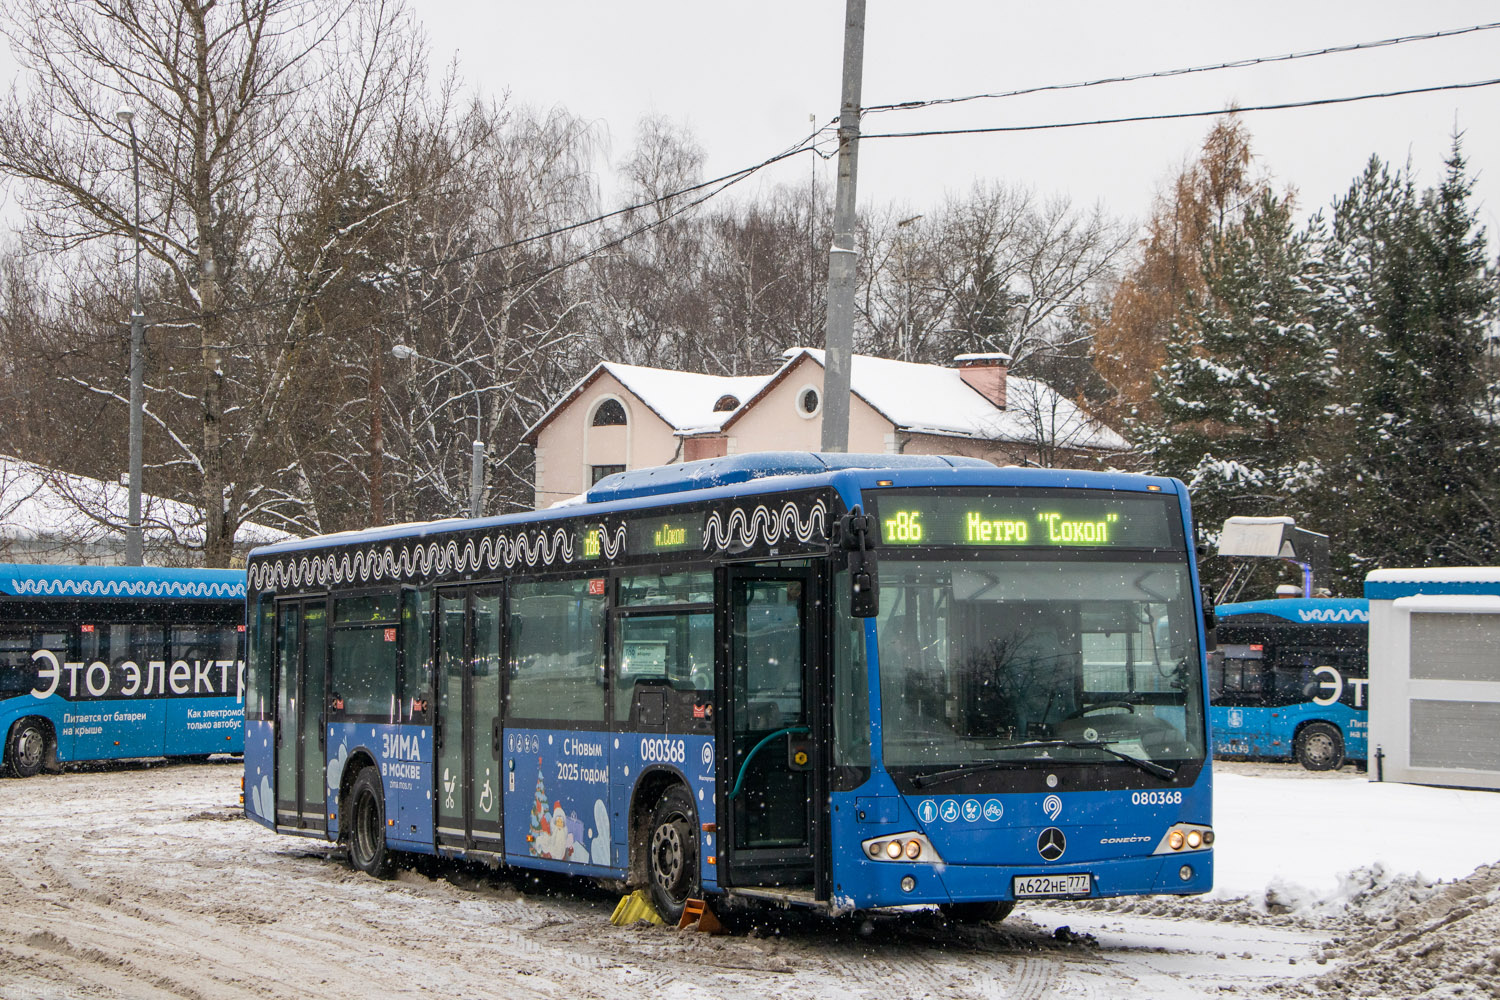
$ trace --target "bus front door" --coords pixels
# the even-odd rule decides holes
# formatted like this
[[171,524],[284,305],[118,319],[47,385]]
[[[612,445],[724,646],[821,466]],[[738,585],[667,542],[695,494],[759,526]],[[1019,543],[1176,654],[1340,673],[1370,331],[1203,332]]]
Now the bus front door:
[[327,830],[328,791],[326,774],[327,607],[323,599],[278,602],[278,644],[276,690],[276,825],[304,829]]
[[477,851],[499,855],[504,852],[501,798],[500,732],[501,625],[504,606],[499,586],[440,591],[435,705],[437,712],[437,840],[439,847],[457,851]]
[[730,692],[720,732],[721,755],[719,873],[722,882],[736,886],[808,887],[812,885],[817,762],[813,706],[815,645],[809,619],[815,578],[810,570],[750,568],[730,570],[727,683],[720,689]]

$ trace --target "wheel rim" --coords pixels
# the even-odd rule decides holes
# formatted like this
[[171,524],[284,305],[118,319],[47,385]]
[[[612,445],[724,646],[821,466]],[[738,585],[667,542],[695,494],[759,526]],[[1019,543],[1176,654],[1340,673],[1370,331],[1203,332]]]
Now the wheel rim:
[[1315,732],[1307,735],[1304,742],[1305,753],[1309,761],[1316,764],[1328,764],[1334,759],[1334,747],[1332,739],[1324,732]]
[[34,727],[27,727],[21,731],[17,738],[15,748],[19,765],[28,770],[39,766],[42,758],[45,742],[41,732]]
[[380,835],[378,811],[375,807],[373,796],[366,793],[361,795],[357,801],[353,834],[353,846],[357,863],[363,867],[367,867],[373,862],[376,851],[376,838]]
[[654,830],[651,850],[653,877],[658,886],[669,899],[680,901],[685,897],[683,888],[687,864],[686,853],[686,824],[678,817],[674,817]]

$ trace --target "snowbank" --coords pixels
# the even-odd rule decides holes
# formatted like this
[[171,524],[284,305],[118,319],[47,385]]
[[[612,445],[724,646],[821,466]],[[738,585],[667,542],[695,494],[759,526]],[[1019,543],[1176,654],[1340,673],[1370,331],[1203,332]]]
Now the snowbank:
[[1221,767],[1215,776],[1215,887],[1211,898],[1248,898],[1260,904],[1272,892],[1273,900],[1293,910],[1340,901],[1369,888],[1371,882],[1409,874],[1425,881],[1460,879],[1500,858],[1500,793],[1375,782],[1360,774],[1278,777],[1232,773]]

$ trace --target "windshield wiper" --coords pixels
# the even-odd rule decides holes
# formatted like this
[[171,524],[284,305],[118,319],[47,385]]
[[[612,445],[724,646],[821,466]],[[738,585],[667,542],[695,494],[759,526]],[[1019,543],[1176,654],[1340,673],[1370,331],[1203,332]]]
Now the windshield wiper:
[[[1115,741],[1089,740],[1064,740],[1059,739],[1026,741],[994,748],[998,750],[1068,748],[1101,750],[1155,776],[1168,780],[1175,778],[1176,771],[1154,762],[1131,755],[1113,748],[1110,743]],[[993,760],[913,777],[913,782],[918,788],[953,780],[977,773],[1017,765],[1017,761],[1005,761]]]

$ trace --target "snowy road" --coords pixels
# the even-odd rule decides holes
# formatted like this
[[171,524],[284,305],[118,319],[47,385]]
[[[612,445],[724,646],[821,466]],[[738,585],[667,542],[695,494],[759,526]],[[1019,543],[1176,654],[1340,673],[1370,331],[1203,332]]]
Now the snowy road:
[[1327,925],[1269,920],[1240,903],[1195,901],[1161,917],[1144,911],[1033,906],[1002,924],[975,929],[920,922],[884,930],[869,939],[819,923],[785,923],[743,935],[715,937],[642,925],[618,929],[607,922],[615,899],[585,885],[506,879],[450,868],[410,871],[385,884],[353,873],[312,842],[279,837],[240,817],[237,762],[193,766],[129,765],[0,784],[0,998],[105,997],[363,997],[754,998],[1068,998],[1245,996],[1330,971],[1313,960],[1330,936]]

